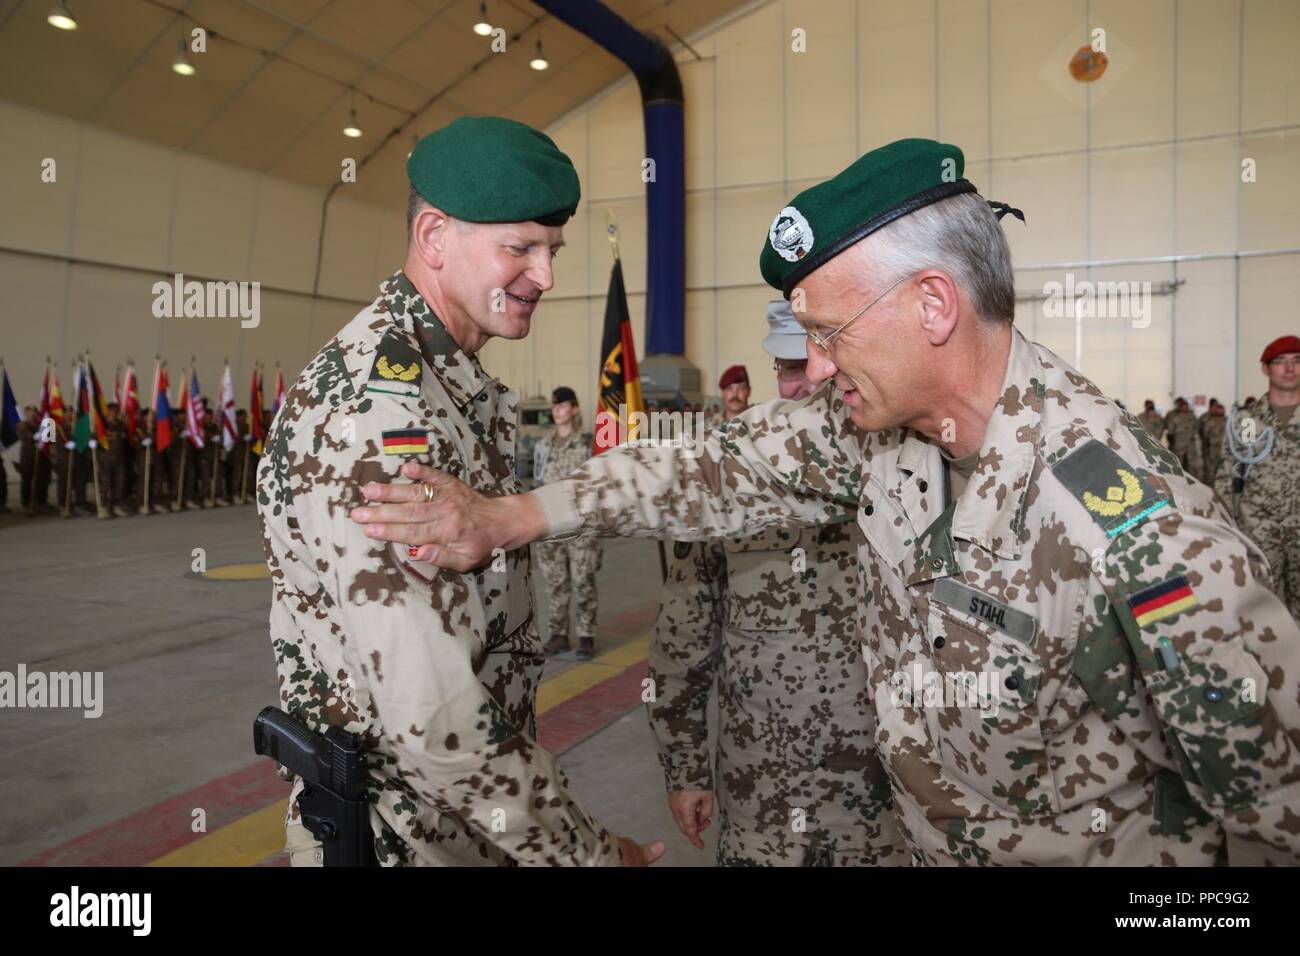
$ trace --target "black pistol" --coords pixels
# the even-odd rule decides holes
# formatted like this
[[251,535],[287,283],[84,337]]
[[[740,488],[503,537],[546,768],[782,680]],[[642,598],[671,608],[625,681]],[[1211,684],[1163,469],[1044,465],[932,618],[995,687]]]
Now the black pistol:
[[271,757],[303,780],[304,787],[297,800],[303,825],[322,843],[325,866],[376,866],[365,780],[364,752],[357,737],[338,728],[329,728],[323,735],[310,730],[285,712],[268,705],[260,711],[253,724],[254,748],[257,754]]

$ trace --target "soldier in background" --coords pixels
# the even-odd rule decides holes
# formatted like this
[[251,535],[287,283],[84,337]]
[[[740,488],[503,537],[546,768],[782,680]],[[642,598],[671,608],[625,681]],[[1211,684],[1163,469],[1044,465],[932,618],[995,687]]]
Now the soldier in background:
[[1153,400],[1145,399],[1143,412],[1136,417],[1146,430],[1159,442],[1163,441],[1165,430],[1165,419],[1157,411]]
[[[251,502],[254,498],[252,459],[251,451],[245,453],[249,436],[249,425],[247,412],[243,409],[236,409],[236,443],[226,458],[225,469],[227,475],[229,504],[239,504],[241,490]],[[247,461],[249,479],[246,483],[244,478]]]
[[[204,505],[220,506],[226,503],[223,499],[225,492],[223,479],[224,465],[222,450],[222,438],[221,421],[218,415],[211,415],[206,418],[204,425],[204,447],[197,452],[199,462],[197,496]],[[205,397],[204,408],[210,407]]]
[[1208,411],[1198,421],[1198,431],[1201,442],[1203,470],[1201,478],[1204,483],[1213,487],[1222,460],[1225,443],[1226,410],[1217,398],[1211,398]]
[[1165,423],[1169,447],[1178,458],[1184,470],[1193,477],[1198,477],[1202,474],[1200,444],[1197,416],[1191,410],[1185,398],[1179,397],[1175,400],[1175,408],[1166,416]]
[[1261,548],[1268,560],[1274,593],[1285,602],[1292,616],[1300,622],[1300,413],[1300,336],[1283,336],[1270,343],[1261,354],[1261,368],[1269,382],[1268,392],[1249,409],[1235,409],[1226,429],[1225,449],[1214,486],[1223,500],[1231,503],[1241,529]]
[[[28,515],[36,514],[37,500],[33,496],[33,488],[37,475],[37,461],[39,457],[37,447],[40,425],[37,408],[33,405],[29,405],[24,408],[24,415],[17,427],[20,445],[18,472],[20,484],[20,501],[23,511]],[[45,503],[42,495],[39,503],[43,507]]]
[[167,458],[165,454],[160,454],[154,446],[155,436],[152,427],[154,411],[150,408],[142,413],[140,427],[141,438],[134,452],[135,460],[135,498],[141,510],[145,511],[146,491],[148,487],[148,513],[155,514],[168,510],[164,481],[166,472]]
[[[648,662],[656,696],[646,706],[665,775],[670,809],[682,833],[699,849],[716,805],[720,821],[718,865],[898,865],[912,862],[893,817],[889,783],[873,743],[874,723],[860,648],[862,638],[856,608],[863,603],[856,553],[863,532],[850,520],[817,528],[774,527],[759,534],[697,543],[675,542]],[[769,334],[762,345],[774,358],[781,398],[798,401],[813,392],[806,378],[806,338],[784,299],[768,305]],[[716,683],[718,699],[717,768],[708,746],[708,697]]]
[[127,500],[126,459],[128,452],[126,424],[119,419],[119,404],[110,401],[106,407],[105,430],[105,442],[99,451],[100,495],[104,506],[100,517],[124,517],[128,515],[125,505]]
[[[578,639],[577,660],[589,660],[593,657],[597,610],[596,576],[601,564],[602,552],[600,541],[593,536],[580,536],[569,541],[543,543],[538,546],[538,557],[550,597],[548,621],[551,635],[543,649],[549,657],[571,650],[569,637],[571,595]],[[570,387],[555,388],[552,395],[552,416],[555,426],[554,432],[540,439],[534,449],[534,477],[540,484],[565,478],[590,457],[593,446],[593,433],[579,430],[581,415],[576,394]]]

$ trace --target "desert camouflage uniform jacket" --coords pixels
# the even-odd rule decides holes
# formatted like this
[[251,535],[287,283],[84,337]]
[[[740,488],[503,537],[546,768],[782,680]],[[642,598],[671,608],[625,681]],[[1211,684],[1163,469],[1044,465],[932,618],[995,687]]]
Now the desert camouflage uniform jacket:
[[619,534],[665,533],[682,538],[755,533],[773,524],[835,521],[853,508],[866,537],[858,563],[874,599],[865,610],[865,655],[875,709],[878,747],[891,779],[896,811],[918,862],[994,864],[1191,864],[1300,859],[1300,630],[1268,587],[1260,552],[1234,525],[1207,487],[1192,480],[1137,422],[1054,354],[1014,333],[1002,392],[987,426],[974,471],[957,501],[948,501],[940,449],[908,428],[862,435],[827,388],[800,403],[775,402],[749,410],[694,449],[620,448],[589,462],[573,480],[533,491],[554,536],[581,528]]
[[[843,522],[818,529],[772,527],[756,535],[698,544],[675,542],[648,662],[657,695],[647,707],[669,790],[714,790],[721,824],[718,855],[722,863],[861,865],[910,862],[892,815],[888,781],[875,751],[873,722],[861,654],[861,612],[867,601],[856,566],[861,534],[854,522]],[[716,779],[708,742],[708,697],[716,679],[718,692]]]
[[[382,283],[382,294],[318,353],[287,395],[272,427],[258,473],[258,499],[273,587],[270,627],[283,706],[315,731],[333,725],[362,735],[368,748],[376,854],[382,864],[583,864],[619,862],[618,841],[576,806],[554,761],[536,742],[535,693],[544,660],[533,617],[527,547],[504,555],[472,574],[457,574],[408,560],[404,546],[376,543],[348,518],[366,481],[398,482],[401,463],[411,459],[446,470],[489,496],[518,491],[514,475],[515,397],[485,372],[476,358],[461,351],[401,271]],[[296,815],[296,787],[289,816]]]

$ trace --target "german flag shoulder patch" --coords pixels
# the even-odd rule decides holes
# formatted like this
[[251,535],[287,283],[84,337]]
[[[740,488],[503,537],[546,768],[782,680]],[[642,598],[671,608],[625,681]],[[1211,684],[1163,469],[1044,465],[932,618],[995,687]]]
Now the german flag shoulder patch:
[[1199,602],[1185,576],[1180,575],[1133,593],[1126,600],[1140,629],[1198,606]]
[[387,430],[382,433],[383,454],[403,455],[408,454],[421,454],[429,452],[429,445],[428,432],[423,429],[409,429]]

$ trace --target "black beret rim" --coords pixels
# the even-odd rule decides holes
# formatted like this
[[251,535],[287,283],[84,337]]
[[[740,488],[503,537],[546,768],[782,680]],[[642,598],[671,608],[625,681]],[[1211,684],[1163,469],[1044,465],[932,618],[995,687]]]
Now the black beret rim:
[[977,192],[977,188],[964,178],[930,187],[877,215],[828,246],[800,261],[785,278],[782,284],[783,296],[788,300],[795,285],[810,273],[870,234],[893,221],[918,209],[958,194]]
[[411,181],[410,186],[430,205],[457,219],[467,222],[491,224],[522,222],[536,222],[545,226],[564,226],[576,212],[577,207],[560,209],[538,216],[520,220],[509,219],[505,220],[475,220],[469,219],[448,208],[443,204],[434,201],[427,196]]

